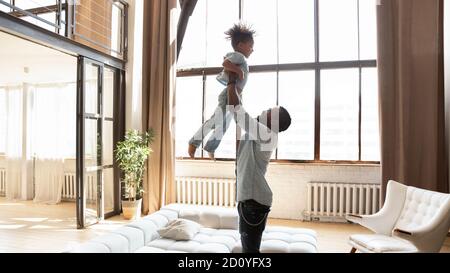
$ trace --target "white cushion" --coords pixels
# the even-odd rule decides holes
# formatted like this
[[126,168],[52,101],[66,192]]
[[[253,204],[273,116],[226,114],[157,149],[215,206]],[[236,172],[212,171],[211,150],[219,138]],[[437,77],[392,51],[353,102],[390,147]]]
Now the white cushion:
[[192,252],[196,253],[230,253],[230,252],[229,248],[225,245],[221,243],[205,243],[207,244],[202,244]]
[[136,251],[135,253],[162,253],[167,252],[163,249],[154,247],[147,246],[145,246],[141,248]]
[[146,221],[151,221],[157,228],[161,228],[166,226],[169,222],[170,221],[165,215],[157,214],[159,213],[154,213],[142,218],[142,219]]
[[151,221],[141,220],[137,220],[125,225],[127,226],[139,229],[144,233],[144,243],[145,245],[149,243],[151,241],[157,238],[159,238],[159,236],[158,231],[157,233],[158,227]]
[[107,246],[102,243],[89,241],[81,244],[78,246],[74,247],[69,251],[72,253],[111,253],[111,251]]
[[187,253],[183,251],[167,250],[163,249],[154,247],[144,246],[146,247],[141,248],[134,253]]
[[127,238],[121,235],[112,233],[108,233],[110,234],[105,234],[100,236],[93,239],[92,238],[92,242],[102,243],[103,244],[107,247],[109,248],[109,252],[114,253],[128,253],[129,251],[129,243]]
[[158,230],[161,237],[169,239],[178,240],[190,240],[200,231],[201,225],[193,221],[185,219],[175,219],[170,222],[167,226]]
[[361,250],[365,249],[371,252],[379,253],[394,252],[417,252],[417,248],[412,244],[408,241],[395,237],[382,235],[378,234],[370,234],[368,235],[356,234],[350,236],[349,241],[351,245]]
[[237,230],[221,230],[205,228],[202,228],[198,234],[196,234],[192,240],[198,242],[202,244],[216,243],[224,245],[228,248],[227,252],[231,252],[235,244],[239,239],[240,236]]
[[[282,227],[274,226],[267,226],[263,234],[260,249],[261,253],[317,253],[317,247],[316,232],[310,229]],[[242,253],[242,246],[240,241],[238,241],[233,248],[233,253]]]
[[402,213],[396,224],[396,228],[407,230],[413,230],[431,222],[433,218],[449,199],[450,198],[448,194],[440,193],[409,186],[407,189],[407,192]]
[[205,227],[219,229],[238,229],[238,225],[239,217],[236,208],[213,206],[195,205],[175,204],[171,204],[163,207],[161,210],[169,210],[178,213],[179,218],[187,219],[198,223]]
[[[199,232],[190,241],[178,241],[171,239],[162,238],[151,241],[143,251],[144,252],[152,253],[157,252],[173,252],[206,253],[231,253],[234,246],[239,240],[240,236],[238,230],[226,230],[206,228],[201,228]],[[140,248],[138,252],[142,252]]]
[[144,233],[142,230],[135,228],[127,226],[125,226],[120,228],[113,231],[112,232],[112,233],[121,235],[125,237],[128,241],[129,252],[131,253],[144,246],[145,241],[144,238]]
[[[139,220],[134,221],[126,225],[126,227],[96,238],[74,252],[120,252],[159,253],[240,253],[241,249],[240,235],[238,229],[238,216],[236,208],[230,208],[177,204],[171,204],[154,213]],[[274,252],[285,252],[304,253],[317,252],[316,245],[316,232],[310,229],[279,227],[267,226],[263,234],[262,242],[260,250],[267,253]],[[170,226],[176,218],[185,223],[192,219],[199,228],[198,232],[180,239],[184,234],[180,231],[172,231],[174,236],[170,239],[161,237],[158,231],[173,230]]]

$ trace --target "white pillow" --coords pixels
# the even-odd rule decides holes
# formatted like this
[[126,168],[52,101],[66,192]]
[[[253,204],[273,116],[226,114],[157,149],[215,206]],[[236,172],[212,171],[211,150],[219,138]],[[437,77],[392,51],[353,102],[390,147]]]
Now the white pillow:
[[176,240],[191,240],[195,235],[195,234],[199,232],[202,226],[196,222],[185,219],[179,219],[181,218],[170,221],[167,226],[158,230],[159,235],[164,238]]

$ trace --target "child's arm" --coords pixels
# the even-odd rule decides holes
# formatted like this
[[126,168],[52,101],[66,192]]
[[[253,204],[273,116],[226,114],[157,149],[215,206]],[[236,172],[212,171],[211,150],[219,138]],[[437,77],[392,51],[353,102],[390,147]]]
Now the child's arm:
[[233,63],[227,59],[225,59],[223,63],[224,64],[222,64],[226,71],[236,73],[241,81],[242,80],[244,79],[244,74],[241,68]]

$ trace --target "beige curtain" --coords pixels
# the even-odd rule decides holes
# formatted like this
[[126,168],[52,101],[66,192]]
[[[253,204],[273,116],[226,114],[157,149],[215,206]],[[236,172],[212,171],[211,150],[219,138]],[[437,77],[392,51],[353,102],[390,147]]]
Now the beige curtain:
[[444,134],[444,95],[443,72],[443,0],[380,0],[377,12],[378,34],[378,54],[380,111],[382,182],[384,190],[389,179],[394,179],[404,184],[447,193],[448,189]]
[[144,4],[144,22],[143,85],[143,129],[154,128],[156,135],[155,140],[151,147],[153,151],[148,161],[147,172],[144,179],[143,213],[147,214],[158,210],[161,206],[175,201],[174,172],[174,141],[175,137],[174,128],[174,91],[176,75],[176,44],[177,0],[146,0]]

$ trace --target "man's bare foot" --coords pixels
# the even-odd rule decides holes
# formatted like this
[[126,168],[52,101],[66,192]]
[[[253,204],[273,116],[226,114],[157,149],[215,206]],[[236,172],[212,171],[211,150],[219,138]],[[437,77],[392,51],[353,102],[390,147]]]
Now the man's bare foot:
[[215,156],[215,154],[211,152],[208,152],[208,154],[211,160],[212,160],[216,161]]
[[196,151],[197,147],[192,144],[189,144],[188,152],[189,156],[193,159],[195,156]]

